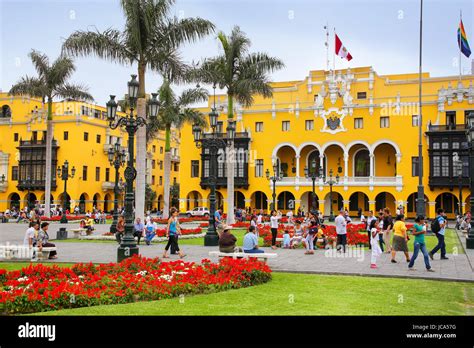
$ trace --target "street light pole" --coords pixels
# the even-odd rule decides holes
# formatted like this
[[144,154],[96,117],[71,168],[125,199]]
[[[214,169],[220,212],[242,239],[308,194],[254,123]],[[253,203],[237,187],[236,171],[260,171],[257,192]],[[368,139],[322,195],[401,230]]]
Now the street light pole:
[[423,181],[423,158],[422,135],[422,93],[422,30],[423,4],[423,0],[420,0],[420,13],[419,36],[419,104],[418,127],[418,186],[417,190],[416,211],[418,216],[426,216],[425,205],[425,199]]
[[126,160],[126,154],[125,150],[120,151],[120,144],[118,141],[113,147],[109,148],[108,153],[108,159],[110,163],[115,169],[114,194],[114,204],[113,217],[113,221],[110,228],[110,232],[116,234],[116,227],[118,219],[118,206],[119,184],[119,171],[120,167],[124,165]]
[[[138,94],[139,83],[136,75],[132,75],[132,79],[128,84],[128,95],[130,103],[130,113],[123,117],[116,117],[117,105],[114,94],[109,97],[111,98],[107,104],[107,118],[110,129],[115,129],[119,127],[124,127],[128,135],[128,162],[124,174],[126,182],[125,205],[125,233],[118,248],[117,255],[117,261],[120,262],[126,258],[138,254],[139,249],[136,244],[133,236],[135,215],[133,208],[134,199],[133,184],[137,174],[134,164],[134,142],[135,134],[139,127],[147,126],[144,118],[134,115],[134,108],[137,100]],[[157,94],[152,93],[152,98],[148,102],[148,116],[152,119],[156,118],[158,113],[159,105],[157,98]]]
[[326,182],[323,174],[322,178],[326,185],[327,184],[328,184],[330,188],[330,197],[329,195],[330,201],[330,212],[329,221],[331,222],[335,221],[335,219],[332,207],[333,203],[333,193],[332,188],[334,184],[338,184],[339,182],[339,176],[337,173],[335,179],[333,177],[333,171],[334,170],[330,169],[329,174],[329,178]]
[[208,136],[202,137],[203,133],[200,124],[194,124],[192,128],[194,140],[197,148],[204,148],[209,149],[209,174],[208,179],[210,189],[210,193],[209,197],[210,201],[209,222],[208,228],[204,240],[204,246],[217,246],[219,238],[216,229],[215,223],[216,201],[217,172],[218,162],[218,151],[222,148],[231,147],[235,136],[235,121],[229,119],[227,122],[227,141],[223,138],[219,138],[216,130],[217,126],[217,122],[219,115],[216,110],[215,103],[215,90],[216,86],[214,83],[214,104],[209,115],[211,132]]
[[62,195],[63,197],[63,210],[61,218],[60,223],[68,223],[66,212],[68,210],[70,210],[70,203],[67,192],[67,182],[69,178],[73,178],[75,174],[75,168],[74,166],[71,170],[71,174],[69,174],[69,164],[67,160],[66,160],[62,166],[58,166],[57,171],[57,176],[64,181],[64,190]]
[[273,186],[272,199],[272,205],[271,210],[275,210],[277,209],[276,196],[276,182],[282,180],[282,174],[279,170],[277,162],[275,161],[273,165],[273,176],[270,176],[270,172],[268,168],[267,167],[266,174],[266,179],[272,181]]
[[316,171],[316,161],[314,158],[311,162],[311,169],[307,168],[306,166],[304,170],[305,172],[305,177],[312,180],[312,198],[311,202],[312,212],[315,212],[316,208],[316,200],[315,185],[316,179],[320,177]]

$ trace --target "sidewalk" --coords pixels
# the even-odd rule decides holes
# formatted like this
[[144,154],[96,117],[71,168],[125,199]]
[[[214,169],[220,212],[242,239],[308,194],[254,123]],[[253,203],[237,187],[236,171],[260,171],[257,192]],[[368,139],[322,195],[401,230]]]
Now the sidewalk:
[[[269,259],[268,264],[275,271],[311,273],[357,275],[433,279],[474,282],[474,274],[466,254],[454,255],[448,254],[449,260],[440,260],[436,258],[431,263],[435,272],[426,272],[421,254],[416,261],[415,265],[416,271],[409,271],[403,255],[397,255],[398,264],[390,264],[390,255],[386,254],[381,255],[378,261],[379,269],[370,269],[370,252],[362,249],[351,249],[358,252],[346,253],[344,258],[340,253],[336,254],[322,250],[316,251],[314,255],[304,255],[304,249],[291,250],[285,249],[272,250],[269,248],[262,248],[267,252],[274,252],[278,254],[277,258]],[[57,262],[89,262],[100,263],[115,262],[117,257],[117,244],[107,243],[76,243],[55,241],[59,252]],[[209,256],[209,251],[218,250],[218,247],[208,247],[192,245],[183,245],[182,249],[187,255],[184,260],[188,261],[199,262],[203,259],[210,259],[217,262],[217,258]],[[139,245],[140,254],[147,257],[161,257],[164,249],[164,244],[154,245],[149,246]],[[178,255],[171,255],[170,260],[178,260]]]

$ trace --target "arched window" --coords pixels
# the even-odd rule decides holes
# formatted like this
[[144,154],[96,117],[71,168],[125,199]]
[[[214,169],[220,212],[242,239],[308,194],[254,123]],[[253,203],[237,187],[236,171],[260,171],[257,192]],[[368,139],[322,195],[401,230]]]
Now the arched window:
[[369,151],[367,150],[361,150],[356,153],[355,158],[355,176],[358,177],[366,177],[370,176],[370,164]]
[[11,110],[10,106],[6,105],[3,105],[1,111],[0,117],[5,118],[11,118],[12,113]]

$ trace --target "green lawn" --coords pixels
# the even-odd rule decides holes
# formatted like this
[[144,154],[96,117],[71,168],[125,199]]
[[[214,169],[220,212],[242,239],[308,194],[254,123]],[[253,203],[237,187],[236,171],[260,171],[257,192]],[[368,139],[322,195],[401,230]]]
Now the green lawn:
[[[32,262],[34,263],[26,262],[0,262],[0,269],[4,269],[8,271],[17,270],[18,270],[24,267],[28,267],[31,264],[35,265],[42,262]],[[73,263],[63,263],[47,262],[42,263],[45,265],[57,265],[61,267],[71,267],[75,264]]]
[[424,280],[347,276],[313,275],[280,273],[273,273],[273,279],[268,283],[253,287],[211,294],[191,296],[184,298],[184,303],[178,298],[159,301],[134,303],[121,305],[99,306],[43,313],[39,313],[35,315],[474,315],[474,287],[468,283]]

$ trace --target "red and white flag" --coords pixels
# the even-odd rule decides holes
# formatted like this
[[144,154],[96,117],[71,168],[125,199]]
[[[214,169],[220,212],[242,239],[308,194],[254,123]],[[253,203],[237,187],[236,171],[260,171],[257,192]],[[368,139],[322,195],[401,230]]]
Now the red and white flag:
[[342,44],[342,43],[337,34],[335,34],[335,52],[339,57],[347,59],[349,62],[352,58],[352,56]]

